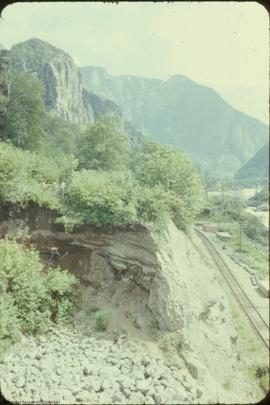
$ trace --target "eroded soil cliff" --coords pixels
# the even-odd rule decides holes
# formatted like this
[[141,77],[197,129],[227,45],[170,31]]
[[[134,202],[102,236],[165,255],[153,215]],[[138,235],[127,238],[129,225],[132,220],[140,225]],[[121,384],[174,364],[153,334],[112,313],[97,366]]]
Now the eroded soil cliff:
[[[82,227],[67,235],[61,226],[54,224],[55,214],[49,211],[33,208],[25,210],[4,206],[1,212],[0,236],[14,235],[27,245],[31,243],[38,248],[45,263],[50,246],[58,246],[62,258],[58,264],[63,268],[67,268],[80,278],[80,305],[76,317],[70,346],[66,352],[64,345],[59,343],[63,337],[59,331],[52,341],[48,334],[42,341],[25,338],[23,350],[19,343],[0,366],[1,377],[6,397],[24,401],[24,392],[28,395],[27,400],[34,400],[45,396],[43,385],[38,383],[37,375],[55,374],[48,358],[58,351],[61,371],[52,383],[52,394],[66,402],[107,403],[178,403],[255,402],[264,396],[257,381],[249,376],[249,370],[264,360],[259,343],[252,335],[248,341],[239,332],[239,315],[212,261],[201,242],[191,230],[188,235],[177,229],[171,221],[162,231],[151,231],[141,226],[124,228],[107,228]],[[99,307],[108,317],[109,323],[106,332],[96,332],[92,316],[93,308]],[[144,372],[143,353],[153,362],[152,374]],[[77,371],[72,387],[67,388],[63,382],[66,373],[72,381],[74,366]],[[36,355],[42,348],[44,352],[44,367],[39,370]],[[12,371],[16,362],[22,377],[19,381]],[[98,364],[97,373],[85,373],[85,367],[91,367]],[[120,354],[126,352],[127,364],[123,365]],[[129,382],[120,383],[123,374],[129,375]],[[104,373],[104,367],[113,368],[116,376],[108,370]],[[120,351],[111,356],[103,351],[115,352],[116,348]],[[99,389],[93,389],[93,375]],[[130,350],[129,344],[135,344],[136,351]],[[251,341],[256,349],[245,355],[251,348]],[[141,372],[139,379],[134,374],[136,370]],[[162,384],[162,378],[167,378],[167,385]],[[27,354],[32,351],[36,354],[32,357]],[[4,367],[9,369],[9,373],[4,373]],[[106,360],[113,356],[113,363]],[[249,326],[240,324],[242,329]],[[83,338],[85,347],[80,343]],[[106,379],[111,382],[104,385]]]

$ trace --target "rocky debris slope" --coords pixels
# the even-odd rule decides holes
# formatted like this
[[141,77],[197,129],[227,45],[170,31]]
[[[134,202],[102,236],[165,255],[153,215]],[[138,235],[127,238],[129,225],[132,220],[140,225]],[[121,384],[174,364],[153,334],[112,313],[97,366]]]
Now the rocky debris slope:
[[[249,400],[256,397],[251,382],[243,371],[245,367],[244,359],[239,364],[239,353],[243,351],[243,342],[238,337],[235,322],[232,316],[230,302],[231,295],[227,295],[226,286],[222,285],[225,281],[218,277],[218,272],[212,260],[201,241],[193,231],[188,236],[176,228],[173,223],[169,223],[166,229],[159,235],[153,233],[153,237],[157,244],[157,253],[159,265],[156,275],[151,286],[148,305],[154,315],[163,329],[171,331],[167,336],[167,346],[177,346],[179,357],[183,360],[192,376],[204,387],[212,401],[228,400],[243,401],[243,397]],[[223,389],[227,384],[230,380],[230,394]]]
[[[33,209],[28,217],[24,212],[13,213],[13,218],[1,223],[0,234],[9,233],[15,234],[18,226],[23,234],[28,232],[31,241],[44,250],[53,245],[59,246],[61,254],[69,249],[69,253],[61,262],[62,268],[68,268],[81,278],[82,286],[87,286],[86,294],[91,297],[90,304],[101,306],[102,310],[110,307],[110,317],[119,317],[113,320],[113,328],[127,327],[124,309],[128,309],[139,320],[141,334],[136,335],[141,341],[149,339],[146,326],[152,318],[159,327],[160,344],[167,357],[172,355],[176,364],[180,364],[186,377],[191,379],[194,388],[200,390],[202,403],[226,402],[231,403],[257,401],[263,394],[258,387],[258,383],[248,376],[248,352],[254,354],[254,364],[261,361],[258,355],[260,345],[256,338],[249,346],[243,344],[243,339],[239,337],[241,327],[243,334],[246,329],[237,324],[232,313],[231,302],[232,298],[200,239],[192,232],[188,235],[177,229],[171,221],[162,231],[151,231],[141,226],[124,229],[83,227],[70,234],[65,233],[59,225],[54,225],[52,218],[48,219],[49,211],[35,212]],[[192,403],[194,398],[190,393],[187,402]],[[131,338],[135,329],[130,328]],[[4,216],[8,219],[8,211]],[[239,317],[241,323],[242,312]]]
[[88,337],[66,331],[53,333],[38,339],[24,339],[24,344],[14,348],[0,365],[1,390],[6,399],[25,403],[57,401],[62,404],[70,403],[105,404],[154,404],[167,403],[174,404],[196,402],[203,392],[195,387],[191,376],[186,373],[185,365],[181,361],[173,365],[166,362],[162,355],[157,357],[149,354],[141,345],[127,340],[116,343],[104,338]]

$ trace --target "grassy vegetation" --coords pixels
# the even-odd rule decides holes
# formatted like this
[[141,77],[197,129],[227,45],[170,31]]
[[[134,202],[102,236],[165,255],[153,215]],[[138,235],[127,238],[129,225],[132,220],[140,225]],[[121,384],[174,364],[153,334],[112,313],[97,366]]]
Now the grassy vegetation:
[[95,327],[96,331],[101,332],[106,331],[106,330],[108,326],[108,318],[106,314],[102,311],[100,310],[96,312],[95,317]]
[[[216,223],[218,227],[219,231],[229,232],[233,238],[226,243],[239,257],[244,262],[257,273],[260,278],[265,278],[268,274],[269,259],[268,246],[269,239],[267,230],[259,219],[249,214],[244,211],[244,202],[237,198],[227,197],[209,197],[207,206],[200,215],[199,219],[205,221]],[[240,246],[240,223],[245,224],[241,231],[241,249]]]
[[157,319],[152,319],[150,324],[150,328],[152,331],[156,331],[160,330],[160,328],[159,323]]
[[237,304],[233,300],[229,300],[230,307],[239,342],[238,347],[239,351],[237,356],[239,361],[239,366],[244,372],[248,379],[257,386],[257,394],[258,398],[262,398],[262,391],[266,393],[269,388],[269,364],[268,357],[265,350],[259,342],[255,332],[252,332],[251,327],[247,320],[243,317]]
[[1,264],[0,275],[0,286],[1,290],[0,301],[0,352],[4,352],[8,346],[19,338],[23,334],[34,334],[46,332],[52,324],[56,324],[61,325],[69,323],[73,316],[75,308],[75,286],[78,281],[74,276],[65,271],[58,268],[49,268],[46,276],[43,271],[43,265],[39,258],[38,252],[32,248],[25,248],[15,241],[6,239],[1,241],[0,246],[0,260]]
[[[166,217],[171,217],[177,226],[184,229],[191,223],[202,205],[202,190],[198,176],[192,169],[190,162],[179,152],[175,152],[169,148],[151,143],[152,153],[148,143],[141,146],[135,173],[129,165],[124,172],[122,160],[117,172],[114,161],[113,171],[100,169],[102,159],[107,159],[107,154],[99,156],[99,160],[93,158],[96,162],[95,169],[87,170],[81,167],[84,161],[77,156],[60,153],[57,160],[54,156],[49,156],[43,151],[28,151],[17,148],[5,142],[0,142],[0,199],[25,206],[31,201],[42,207],[54,209],[59,212],[59,222],[64,224],[67,231],[72,231],[75,225],[87,224],[123,226],[136,223],[153,224],[161,223]],[[162,170],[164,178],[162,178],[158,168],[164,158]],[[144,163],[146,159],[151,163],[151,171]],[[77,170],[79,162],[82,170]],[[182,175],[176,176],[178,170]]]

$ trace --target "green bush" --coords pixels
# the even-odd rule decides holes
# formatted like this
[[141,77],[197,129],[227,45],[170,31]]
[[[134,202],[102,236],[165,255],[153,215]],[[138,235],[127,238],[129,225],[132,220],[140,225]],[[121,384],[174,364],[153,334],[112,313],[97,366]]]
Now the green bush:
[[95,319],[96,323],[95,328],[96,330],[101,332],[106,330],[108,326],[108,319],[106,315],[101,311],[97,311],[95,315]]
[[98,120],[93,125],[89,126],[85,132],[78,138],[78,150],[77,155],[79,159],[79,167],[86,169],[111,171],[127,168],[129,160],[129,146],[128,137],[121,130],[116,118],[111,116],[100,116]]
[[18,339],[19,335],[20,327],[20,321],[17,315],[17,309],[14,303],[12,296],[5,293],[0,295],[0,356],[2,355],[9,345],[9,344],[14,342]]
[[268,235],[267,229],[265,227],[259,219],[252,215],[247,219],[247,226],[245,230],[246,235],[251,239],[261,243],[268,243],[267,237]]
[[150,323],[150,329],[153,329],[151,330],[156,331],[160,330],[160,328],[159,321],[156,319],[152,319]]
[[45,117],[45,107],[43,99],[44,89],[42,82],[29,72],[17,72],[9,70],[0,75],[3,82],[2,89],[6,95],[9,91],[9,97],[5,97],[4,108],[5,114],[2,114],[1,119],[2,129],[0,134],[0,138],[9,140],[18,147],[31,150],[38,148],[40,140],[42,139],[44,133],[43,128]]
[[[14,203],[18,203],[22,205],[26,204],[30,201],[34,201],[37,205],[47,207],[53,209],[59,209],[59,204],[57,192],[60,190],[59,182],[69,177],[71,173],[77,165],[77,161],[71,156],[64,156],[60,155],[58,160],[46,157],[44,155],[18,149],[6,143],[0,142],[0,198]],[[52,183],[56,184],[57,190],[54,190]]]
[[159,186],[167,193],[166,198],[166,205],[169,210],[172,217],[177,224],[183,227],[190,223],[201,210],[204,199],[204,194],[202,185],[199,177],[187,156],[179,150],[175,150],[168,146],[158,144],[154,142],[144,142],[141,151],[136,158],[134,165],[134,170],[136,178],[142,186],[152,188]]
[[263,204],[268,204],[269,200],[269,192],[268,188],[264,188],[258,192],[256,192],[256,194],[248,200],[250,206],[251,205],[257,207],[258,207]]
[[132,190],[132,185],[127,179],[121,180],[121,174],[87,170],[74,173],[66,191],[62,209],[63,217],[58,221],[68,225],[70,229],[73,224],[94,224],[98,226],[106,224],[117,225],[125,225],[136,221],[136,210],[134,204]]
[[167,199],[168,193],[160,186],[158,186],[151,188],[139,186],[134,190],[136,197],[136,206],[137,216],[139,221],[145,223],[154,223],[161,222],[164,218],[169,216],[169,208],[167,203]]
[[0,279],[5,282],[5,290],[2,296],[1,306],[1,314],[2,318],[1,327],[1,336],[4,346],[8,341],[12,342],[15,336],[21,332],[26,334],[30,333],[33,334],[46,331],[52,322],[59,323],[68,322],[73,314],[75,306],[75,292],[74,287],[77,282],[76,278],[72,275],[58,269],[49,269],[47,276],[42,272],[43,266],[39,258],[37,251],[32,248],[26,249],[16,242],[11,240],[3,240],[0,244],[0,260],[1,264],[0,275]]
[[184,229],[187,223],[191,222],[193,215],[190,209],[186,206],[186,202],[174,192],[165,190],[163,186],[159,185],[151,187],[139,185],[131,176],[120,173],[112,173],[97,171],[84,170],[79,172],[74,173],[65,193],[64,199],[62,203],[62,217],[56,221],[64,224],[67,231],[71,231],[76,224],[94,224],[98,226],[109,224],[111,225],[122,226],[133,223],[163,223],[164,219],[171,217],[175,224]]
[[72,316],[74,311],[75,305],[75,296],[74,287],[78,281],[74,275],[70,274],[65,270],[60,270],[58,267],[53,269],[49,269],[48,274],[46,280],[46,289],[50,296],[52,303],[50,309],[51,315],[51,319],[58,323],[66,323]]

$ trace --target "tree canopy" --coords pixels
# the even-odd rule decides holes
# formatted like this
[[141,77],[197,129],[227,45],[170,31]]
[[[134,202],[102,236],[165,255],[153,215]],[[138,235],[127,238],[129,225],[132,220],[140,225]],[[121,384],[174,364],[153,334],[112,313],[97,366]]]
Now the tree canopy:
[[152,187],[159,185],[163,187],[165,191],[170,192],[170,201],[174,200],[181,204],[181,208],[185,217],[192,217],[200,211],[203,201],[203,188],[199,177],[192,165],[191,162],[183,152],[175,150],[168,146],[158,144],[153,142],[145,141],[137,160],[135,168],[135,175],[141,185]]
[[120,170],[127,166],[129,159],[129,144],[127,136],[123,133],[122,133],[116,120],[114,117],[108,117],[100,116],[96,123],[88,127],[88,128],[79,138],[77,154],[80,162],[79,166],[80,168],[97,170]]
[[33,149],[37,147],[43,135],[43,127],[45,116],[45,109],[43,101],[43,86],[39,80],[29,73],[21,73],[9,71],[1,74],[1,81],[2,87],[0,104],[2,121],[1,124],[2,129],[1,134],[1,139],[9,139],[15,146],[27,149]]

